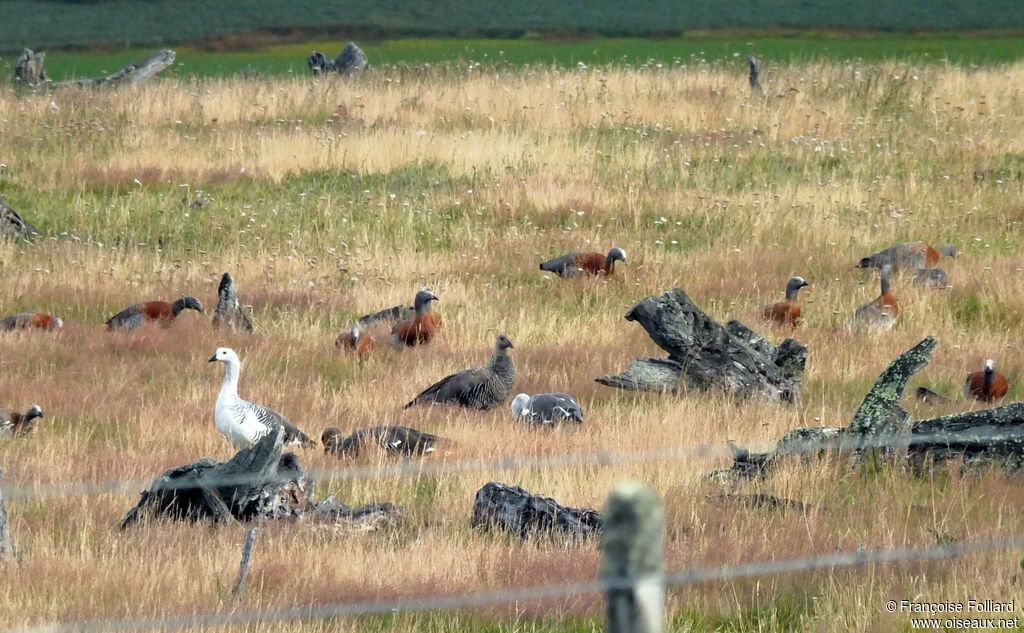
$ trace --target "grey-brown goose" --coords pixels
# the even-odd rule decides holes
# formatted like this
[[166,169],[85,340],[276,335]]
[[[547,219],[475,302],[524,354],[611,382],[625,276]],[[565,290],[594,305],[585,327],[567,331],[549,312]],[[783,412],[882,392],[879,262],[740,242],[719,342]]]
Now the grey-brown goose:
[[321,438],[326,453],[340,456],[358,454],[363,447],[375,445],[386,451],[400,453],[406,455],[420,455],[436,451],[436,446],[443,438],[408,427],[393,425],[382,425],[358,430],[347,436],[334,426],[325,429]]
[[0,436],[10,436],[31,431],[34,427],[32,421],[37,418],[44,418],[43,413],[40,407],[36,405],[32,405],[23,413],[4,407],[0,407]]
[[151,301],[132,305],[111,317],[106,324],[109,330],[116,330],[131,331],[146,321],[155,321],[167,325],[185,309],[191,309],[203,313],[203,306],[196,297],[186,296],[180,298],[172,303],[163,301]]
[[585,274],[611,276],[614,272],[615,261],[627,262],[626,253],[622,248],[614,247],[605,255],[598,252],[572,252],[542,263],[538,266],[542,271],[553,272],[564,278],[570,278]]
[[515,347],[506,335],[500,334],[495,341],[493,353],[490,362],[487,366],[464,370],[446,377],[429,387],[403,407],[408,408],[417,404],[456,404],[468,408],[486,410],[505,402],[514,386],[515,376],[515,367],[508,350]]
[[955,257],[959,254],[957,248],[951,244],[947,244],[937,249],[923,242],[901,242],[861,259],[856,267],[863,268],[881,268],[886,265],[891,265],[894,269],[915,268],[933,269],[942,257]]

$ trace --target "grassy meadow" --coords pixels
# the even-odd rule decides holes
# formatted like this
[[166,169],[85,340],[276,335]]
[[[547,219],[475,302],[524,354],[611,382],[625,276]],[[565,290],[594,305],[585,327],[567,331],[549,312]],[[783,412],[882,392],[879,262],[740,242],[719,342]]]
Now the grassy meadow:
[[[728,465],[727,439],[761,450],[795,426],[843,426],[891,358],[931,333],[941,342],[931,363],[912,380],[956,398],[942,410],[907,399],[905,406],[918,418],[977,407],[958,395],[965,376],[992,357],[1011,382],[1009,400],[1021,399],[1024,230],[1024,63],[969,67],[893,61],[791,63],[766,69],[764,95],[750,93],[743,66],[686,61],[672,66],[570,68],[455,65],[376,69],[355,78],[163,78],[132,90],[22,93],[0,86],[0,195],[46,233],[31,244],[0,241],[0,315],[43,309],[65,319],[62,332],[0,335],[0,404],[22,409],[38,403],[47,415],[33,435],[0,442],[0,465],[21,564],[0,563],[0,624],[15,627],[71,620],[182,615],[445,595],[596,579],[600,560],[597,543],[515,539],[469,528],[473,494],[489,480],[515,484],[573,506],[601,507],[615,482],[629,477],[653,485],[666,503],[666,567],[674,570],[846,552],[976,541],[1024,534],[1024,493],[1019,478],[995,472],[963,476],[955,465],[918,475],[893,468],[866,473],[834,459],[786,464],[770,479],[738,488],[800,500],[807,510],[757,510],[715,503],[704,473]],[[242,357],[241,396],[277,409],[313,437],[329,426],[409,425],[454,440],[429,465],[495,459],[482,469],[397,476],[382,468],[396,463],[376,454],[348,462],[310,449],[299,454],[305,468],[331,471],[317,486],[317,499],[330,493],[349,505],[391,500],[409,508],[409,520],[395,531],[348,534],[304,523],[265,525],[257,538],[248,590],[238,601],[229,596],[247,527],[154,522],[120,533],[116,525],[144,487],[165,469],[208,456],[224,461],[234,453],[212,423],[224,367],[206,362],[217,346],[232,346]],[[990,552],[944,561],[883,564],[679,587],[668,592],[669,627],[675,631],[906,631],[910,616],[885,613],[885,600],[1021,599],[1019,552]],[[778,343],[792,332],[760,322],[759,305],[781,299],[787,278],[799,274],[813,285],[802,294],[805,321],[793,335],[810,349],[803,392],[794,405],[732,400],[718,393],[638,394],[600,387],[593,377],[620,371],[633,359],[665,354],[622,315],[640,299],[679,286],[716,319],[738,318]],[[575,394],[586,412],[581,428],[536,429],[513,422],[506,407],[487,412],[400,407],[420,390],[452,371],[485,363],[500,331],[514,340],[518,392],[562,390]],[[604,628],[601,599],[588,595],[473,610],[227,626],[217,630],[362,631],[595,631]],[[855,308],[879,294],[874,272],[852,268],[859,258],[902,239],[957,244],[963,255],[944,263],[952,289],[923,291],[898,276],[899,322],[888,332],[858,336],[842,327]],[[378,335],[377,353],[365,362],[337,354],[332,341],[356,316],[410,299],[425,284],[437,294],[445,328],[432,344],[398,353]],[[103,322],[129,303],[199,296],[209,313],[185,312],[171,327],[110,334]],[[571,250],[606,250],[624,247],[630,260],[609,279],[563,280],[538,270],[538,262]],[[501,467],[500,459],[702,447],[717,448],[709,456],[550,467]],[[209,319],[222,272],[231,271],[258,330],[252,336],[212,330]],[[43,496],[52,485],[136,481],[125,491]]]

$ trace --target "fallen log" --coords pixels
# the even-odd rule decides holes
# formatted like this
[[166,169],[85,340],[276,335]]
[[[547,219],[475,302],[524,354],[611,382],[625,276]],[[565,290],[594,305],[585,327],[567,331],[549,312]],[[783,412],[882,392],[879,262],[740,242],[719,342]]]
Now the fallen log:
[[709,473],[709,479],[722,483],[767,476],[782,457],[806,457],[828,452],[836,452],[859,458],[893,455],[904,448],[911,464],[919,468],[929,463],[961,458],[965,466],[976,468],[995,467],[1011,472],[1024,470],[1024,403],[1015,403],[990,409],[954,414],[914,422],[899,404],[909,379],[928,363],[937,341],[929,336],[890,363],[867,394],[847,427],[798,428],[787,432],[772,451],[755,454],[733,444],[733,464],[728,468]]
[[625,315],[626,321],[637,321],[658,345],[669,353],[668,359],[634,360],[624,373],[595,378],[598,383],[622,389],[677,393],[681,389],[706,389],[719,388],[736,397],[759,395],[792,403],[798,395],[807,357],[807,349],[793,339],[786,339],[780,346],[776,346],[738,321],[731,321],[724,327],[701,311],[681,289],[673,289],[658,297],[648,297],[637,304]]
[[322,52],[314,51],[307,59],[307,64],[314,76],[321,76],[331,72],[335,72],[342,75],[349,75],[361,72],[367,65],[368,60],[365,54],[355,43],[350,40],[334,60],[329,60]]
[[[140,62],[134,62],[111,74],[95,78],[79,79],[53,83],[54,86],[71,86],[86,87],[91,86],[138,85],[148,80],[171,65],[177,56],[174,50],[164,49],[153,53]],[[44,65],[45,52],[36,53],[25,48],[15,67],[14,78],[16,83],[35,86],[50,82],[45,72]]]
[[219,284],[218,297],[218,303],[212,321],[214,327],[222,326],[233,331],[240,329],[249,332],[253,332],[253,326],[249,317],[242,307],[237,293],[233,279],[229,273],[225,271]]
[[30,237],[39,233],[38,229],[25,219],[0,196],[0,237],[24,240],[28,240]]
[[533,533],[555,534],[560,533],[575,537],[588,536],[598,533],[602,527],[602,519],[598,511],[588,508],[577,509],[560,505],[553,499],[531,494],[520,487],[490,481],[476,493],[471,522],[472,526],[486,529],[493,527],[523,537]]

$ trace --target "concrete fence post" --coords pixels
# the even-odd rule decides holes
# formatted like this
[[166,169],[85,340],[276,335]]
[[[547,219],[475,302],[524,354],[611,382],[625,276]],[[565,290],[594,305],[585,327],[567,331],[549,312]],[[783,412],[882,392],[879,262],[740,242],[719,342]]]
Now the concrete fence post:
[[612,492],[605,508],[601,547],[603,554],[601,577],[605,585],[608,633],[659,633],[663,632],[665,603],[663,545],[663,509],[657,493],[647,486],[634,482],[624,482],[617,485]]

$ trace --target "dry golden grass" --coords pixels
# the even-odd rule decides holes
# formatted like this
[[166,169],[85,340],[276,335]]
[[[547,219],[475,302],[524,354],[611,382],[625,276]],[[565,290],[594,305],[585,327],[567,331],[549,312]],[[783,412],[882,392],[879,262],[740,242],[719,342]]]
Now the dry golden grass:
[[[913,382],[957,394],[964,376],[992,356],[1019,398],[1024,367],[1016,353],[1022,313],[1024,65],[987,68],[822,63],[773,69],[765,97],[750,95],[739,67],[496,71],[428,69],[318,83],[309,80],[156,82],[137,90],[0,94],[0,192],[51,235],[31,245],[0,242],[1,314],[41,308],[65,318],[64,331],[0,336],[0,403],[20,408],[37,402],[48,415],[34,435],[0,444],[5,486],[150,480],[167,468],[207,456],[225,460],[233,452],[213,427],[212,412],[224,369],[205,363],[216,346],[231,346],[243,359],[241,395],[276,408],[310,434],[396,422],[452,438],[455,444],[429,462],[679,449],[727,441],[763,448],[795,426],[844,425],[890,358],[932,333],[941,341],[933,361]],[[473,494],[491,479],[516,484],[574,506],[600,507],[615,481],[631,477],[651,484],[666,500],[668,568],[722,565],[855,550],[930,546],[943,539],[965,542],[1024,533],[1024,493],[1015,477],[959,475],[955,466],[920,477],[890,470],[867,476],[836,461],[789,464],[763,484],[743,486],[810,503],[807,512],[754,510],[711,504],[703,474],[728,462],[723,456],[548,468],[492,468],[445,474],[327,478],[316,489],[351,504],[391,500],[410,508],[410,522],[394,533],[342,534],[301,524],[267,525],[257,539],[249,591],[238,603],[228,595],[246,528],[156,522],[120,533],[116,523],[137,498],[135,492],[9,500],[12,527],[24,559],[0,572],[0,622],[14,626],[61,620],[162,616],[448,594],[596,578],[597,543],[522,542],[469,529]],[[686,587],[670,592],[672,620],[682,630],[903,631],[909,619],[883,613],[885,599],[1020,599],[1018,556],[993,552],[943,562],[884,565]],[[592,378],[662,352],[622,315],[639,299],[679,285],[717,319],[737,318],[781,341],[789,332],[758,322],[758,305],[778,299],[792,273],[811,281],[797,338],[810,348],[805,387],[797,405],[733,401],[706,392],[667,396],[618,392],[595,384]],[[400,407],[421,389],[451,371],[485,362],[498,331],[513,338],[519,391],[568,390],[580,399],[587,418],[581,429],[534,429],[513,423],[506,408],[485,412]],[[592,630],[602,618],[599,599],[585,597],[458,613],[253,625],[245,630]],[[874,275],[851,268],[859,258],[890,243],[907,239],[957,243],[964,255],[946,264],[954,289],[921,292],[899,277],[900,321],[890,333],[859,337],[841,327],[855,308],[878,294]],[[357,315],[409,300],[422,284],[438,293],[445,329],[431,345],[397,354],[384,343],[366,363],[334,354],[333,338]],[[221,272],[230,270],[254,310],[255,336],[212,331],[207,316],[187,312],[170,328],[146,327],[128,335],[104,331],[105,318],[135,301],[194,294],[212,308]],[[625,247],[630,259],[611,280],[560,280],[537,270],[538,262],[571,249],[605,249]],[[306,469],[339,469],[353,465],[313,450],[300,454]],[[202,208],[186,208],[179,200],[200,189],[210,197]],[[918,418],[937,412],[907,400]],[[359,465],[392,464],[373,456]]]

